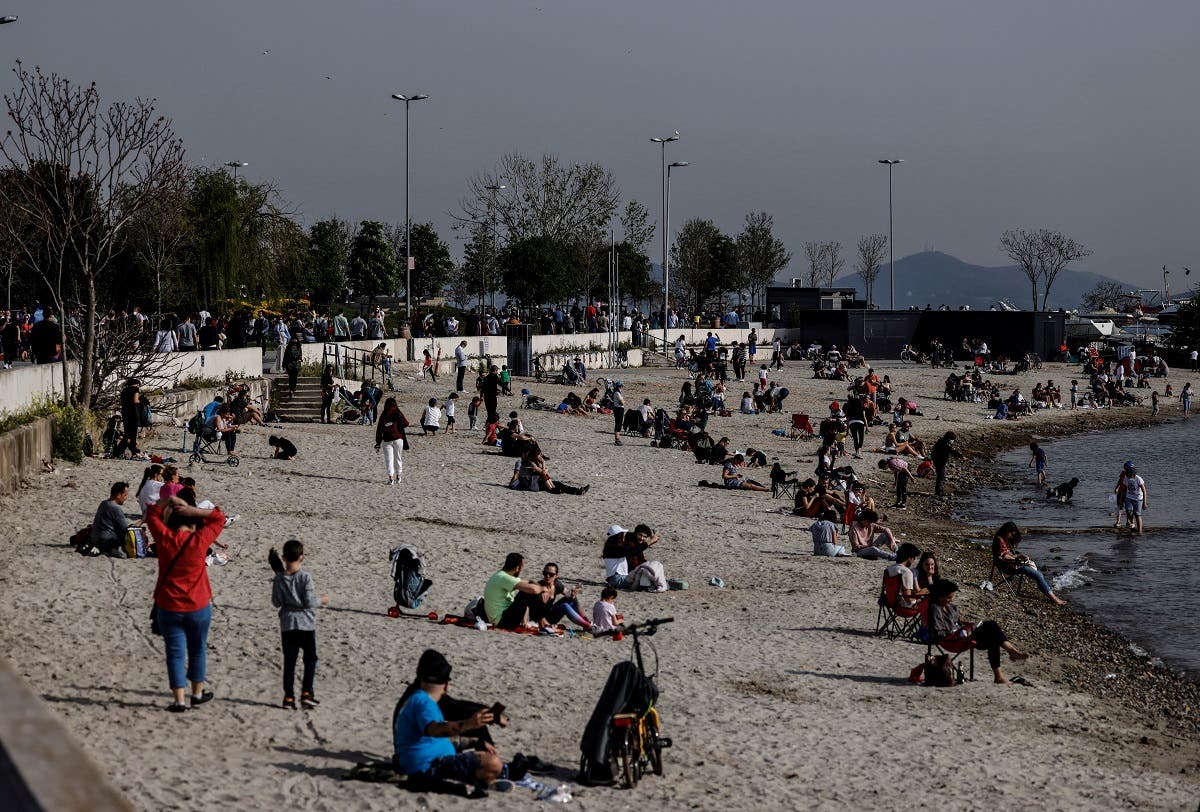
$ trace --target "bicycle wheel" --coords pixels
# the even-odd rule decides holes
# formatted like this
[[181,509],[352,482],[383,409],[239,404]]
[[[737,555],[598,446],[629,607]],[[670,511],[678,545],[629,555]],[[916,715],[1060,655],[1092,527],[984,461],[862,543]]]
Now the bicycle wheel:
[[651,769],[654,775],[659,776],[663,775],[662,749],[659,740],[657,718],[651,717],[646,719],[646,738],[644,745]]
[[640,773],[637,763],[637,755],[634,749],[632,732],[630,728],[612,729],[613,736],[610,746],[610,766],[614,779],[621,780],[625,788],[631,789],[636,787]]

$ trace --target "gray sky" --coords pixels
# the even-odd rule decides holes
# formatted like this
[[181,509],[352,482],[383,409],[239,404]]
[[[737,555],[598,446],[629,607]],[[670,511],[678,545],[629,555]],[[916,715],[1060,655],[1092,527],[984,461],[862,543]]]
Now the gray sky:
[[0,14],[20,14],[18,24],[0,27],[0,56],[98,84],[105,99],[153,96],[176,124],[194,162],[248,161],[247,177],[274,179],[308,222],[336,213],[350,219],[403,220],[403,105],[388,99],[393,91],[431,94],[412,108],[412,217],[435,222],[458,257],[462,244],[448,229],[467,177],[513,149],[534,157],[549,149],[568,161],[597,160],[614,171],[625,198],[639,198],[661,217],[659,151],[647,139],[681,130],[682,140],[668,148],[669,159],[693,162],[673,176],[672,222],[703,215],[734,234],[749,210],[770,211],[799,271],[804,240],[840,240],[850,248],[861,233],[887,230],[887,177],[878,157],[896,156],[896,256],[932,247],[980,264],[1008,264],[997,245],[1002,229],[1014,226],[1060,228],[1096,251],[1076,267],[1156,286],[1166,263],[1178,288],[1184,264],[1200,270],[1192,233],[1200,171],[1190,149],[1200,128],[1195,92],[1200,3],[1107,0],[983,3],[898,1],[803,4],[790,0],[715,3],[704,0],[556,2],[231,0],[182,3],[169,0],[0,0]]

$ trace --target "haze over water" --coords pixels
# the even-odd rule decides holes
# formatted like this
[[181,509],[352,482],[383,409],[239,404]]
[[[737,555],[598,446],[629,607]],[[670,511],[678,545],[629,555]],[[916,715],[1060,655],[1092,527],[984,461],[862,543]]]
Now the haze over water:
[[[1200,676],[1200,595],[1195,543],[1200,524],[1192,504],[1197,493],[1196,461],[1200,452],[1200,421],[1192,419],[1149,429],[1130,429],[1087,434],[1043,444],[1049,456],[1048,484],[1053,486],[1077,476],[1081,480],[1070,505],[1046,501],[1044,489],[1037,486],[1033,469],[1026,467],[1030,456],[1025,448],[1001,456],[995,466],[1017,485],[1012,489],[984,491],[963,502],[959,518],[992,530],[1009,518],[1024,528],[1045,528],[1026,537],[1021,550],[1035,560],[1060,593],[1074,605],[1194,679]],[[1115,506],[1109,500],[1124,461],[1132,459],[1147,483],[1150,509],[1145,514],[1146,535],[1140,538],[1113,528]],[[1074,531],[1070,534],[1055,534],[1055,529]]]

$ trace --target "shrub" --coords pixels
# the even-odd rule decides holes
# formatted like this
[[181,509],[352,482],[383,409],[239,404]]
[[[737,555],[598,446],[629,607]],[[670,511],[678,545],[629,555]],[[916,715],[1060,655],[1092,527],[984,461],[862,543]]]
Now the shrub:
[[89,412],[81,407],[75,407],[47,401],[40,401],[19,412],[3,414],[0,418],[0,434],[22,426],[30,424],[43,417],[53,417],[52,440],[53,456],[77,463],[83,459],[84,440],[87,430]]

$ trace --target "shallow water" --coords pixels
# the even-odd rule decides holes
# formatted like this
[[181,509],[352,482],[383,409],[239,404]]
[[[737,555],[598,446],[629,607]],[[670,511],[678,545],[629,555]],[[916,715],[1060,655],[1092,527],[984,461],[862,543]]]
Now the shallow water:
[[[1200,469],[1200,421],[1192,419],[1149,429],[1091,433],[1044,444],[1048,457],[1048,485],[1053,486],[1077,476],[1080,480],[1070,504],[1047,501],[1044,487],[1037,485],[1028,450],[1011,452],[998,459],[996,467],[1016,485],[1009,489],[982,491],[963,502],[958,518],[991,529],[1011,518],[1023,528],[1034,528],[1022,544],[1022,551],[1035,560],[1059,593],[1094,616],[1098,621],[1125,634],[1139,646],[1195,679],[1200,676],[1200,596],[1195,541],[1200,525],[1194,506],[1200,496],[1196,479]],[[1147,484],[1149,508],[1144,517],[1146,535],[1139,537],[1113,529],[1116,507],[1109,500],[1124,461],[1132,459]]]

